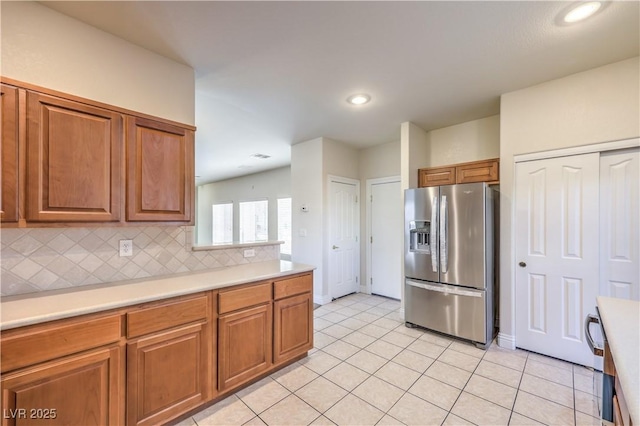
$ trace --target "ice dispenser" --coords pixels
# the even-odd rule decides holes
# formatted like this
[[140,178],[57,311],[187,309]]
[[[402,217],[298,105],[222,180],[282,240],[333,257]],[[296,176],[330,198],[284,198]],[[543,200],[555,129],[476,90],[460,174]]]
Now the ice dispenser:
[[431,253],[431,233],[430,231],[431,225],[430,221],[409,221],[409,234],[410,232],[409,248],[410,252],[415,252],[429,254]]

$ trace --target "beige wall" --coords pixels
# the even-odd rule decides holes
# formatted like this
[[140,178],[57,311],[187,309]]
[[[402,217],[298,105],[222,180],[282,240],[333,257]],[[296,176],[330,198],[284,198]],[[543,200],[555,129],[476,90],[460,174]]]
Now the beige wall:
[[[322,260],[323,256],[323,193],[324,189],[323,178],[323,142],[322,138],[312,140],[294,145],[291,149],[291,185],[292,207],[292,261],[312,265],[317,268],[314,272],[314,301],[318,303],[323,302],[324,293]],[[308,212],[300,211],[303,205],[307,206]],[[301,230],[306,231],[306,236],[300,236]]]
[[435,130],[429,131],[428,153],[423,167],[433,167],[500,157],[500,115],[493,116]]
[[501,284],[500,325],[501,340],[507,345],[515,341],[515,297],[512,223],[514,191],[514,155],[564,148],[636,137],[640,136],[640,63],[637,57],[506,94],[501,97],[500,144],[501,236],[500,278]]
[[198,199],[196,225],[196,244],[206,246],[212,244],[212,205],[227,202],[233,202],[234,206],[233,235],[234,242],[239,240],[239,202],[268,199],[269,203],[268,218],[269,240],[277,240],[277,199],[291,197],[291,167],[286,167],[275,169],[231,179],[198,186]]
[[191,125],[195,124],[195,78],[193,69],[163,57],[34,2],[1,2],[1,74],[6,77],[75,95]]
[[401,189],[416,188],[418,183],[417,174],[418,169],[426,166],[428,160],[429,144],[430,136],[428,132],[410,122],[401,123]]

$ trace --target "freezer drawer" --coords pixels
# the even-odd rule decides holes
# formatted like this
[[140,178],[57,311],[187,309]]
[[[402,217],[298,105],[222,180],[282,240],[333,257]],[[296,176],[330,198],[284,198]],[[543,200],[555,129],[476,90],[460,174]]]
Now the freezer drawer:
[[490,343],[492,336],[491,325],[493,320],[487,305],[487,291],[406,279],[405,284],[405,321],[426,328],[484,344]]

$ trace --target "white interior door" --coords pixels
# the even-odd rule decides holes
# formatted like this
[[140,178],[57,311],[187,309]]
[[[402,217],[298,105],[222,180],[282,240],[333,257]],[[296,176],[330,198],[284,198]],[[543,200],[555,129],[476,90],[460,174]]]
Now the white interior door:
[[639,196],[640,166],[640,151],[636,148],[631,150],[617,151],[602,154],[600,160],[600,181],[601,213],[600,222],[601,226],[600,263],[600,294],[607,296],[636,300],[640,300],[640,251],[638,246],[640,239]]
[[358,184],[330,180],[330,239],[329,284],[332,298],[337,298],[358,291],[359,287],[358,279],[359,263],[357,241],[358,229],[358,211],[357,196]]
[[370,241],[370,257],[371,273],[370,280],[372,293],[396,299],[401,299],[401,269],[403,248],[404,228],[403,205],[402,205],[400,181],[373,183],[370,188],[371,218]]
[[584,319],[588,313],[594,313],[598,288],[599,264],[599,153],[580,155],[517,163],[516,168],[515,220],[516,278],[516,346],[584,365],[593,365],[594,357],[584,340]]

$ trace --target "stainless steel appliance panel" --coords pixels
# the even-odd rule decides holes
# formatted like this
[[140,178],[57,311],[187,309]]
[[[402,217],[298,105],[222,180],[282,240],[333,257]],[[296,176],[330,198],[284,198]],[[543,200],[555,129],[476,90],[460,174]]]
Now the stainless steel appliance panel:
[[478,290],[427,282],[423,282],[407,279],[405,283],[405,320],[410,323],[418,325],[433,330],[486,344],[490,342],[491,334],[487,332],[487,324],[492,322],[487,317],[487,292],[483,290]]
[[405,276],[422,280],[439,281],[438,264],[439,260],[438,253],[438,219],[439,187],[424,188],[405,190]]
[[440,188],[440,221],[439,225],[440,257],[440,282],[447,284],[473,287],[481,289],[486,288],[487,282],[488,258],[492,258],[492,253],[487,251],[487,201],[488,193],[486,184],[482,183],[448,185]]

